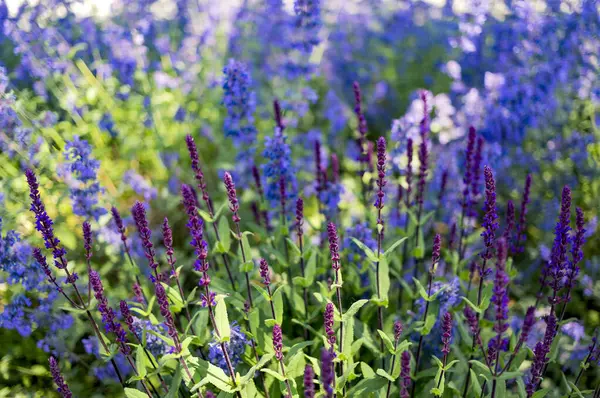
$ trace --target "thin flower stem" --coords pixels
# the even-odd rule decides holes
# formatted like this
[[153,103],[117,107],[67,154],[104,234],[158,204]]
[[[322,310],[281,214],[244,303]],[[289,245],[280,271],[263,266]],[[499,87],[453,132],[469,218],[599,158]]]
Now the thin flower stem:
[[[395,354],[393,355],[392,356],[391,367],[390,371],[390,375],[392,375],[394,371],[396,359],[396,354]],[[389,398],[391,389],[392,381],[390,380],[389,379],[388,383],[386,395],[386,398]],[[394,346],[394,351],[398,350],[397,349],[398,343],[398,339],[395,339]]]
[[[183,358],[184,357],[180,357],[180,362],[186,373],[189,379],[193,381],[193,378],[188,366],[187,365],[187,364]],[[197,392],[197,397],[200,398],[204,398],[204,396],[199,388]],[[238,391],[238,397],[241,398],[241,397]]]
[[[89,310],[85,308],[86,314],[91,323],[95,333],[97,337],[105,352],[109,352],[108,346],[106,344],[99,329],[97,324],[93,318]],[[122,386],[125,386],[125,384],[122,377],[118,367],[116,363],[113,358],[110,359],[111,363],[113,367]]]
[[[139,375],[138,371],[130,355],[125,355],[130,365],[136,376],[140,376]],[[139,380],[142,385],[148,396],[151,397],[153,396],[151,392],[150,392],[144,379]],[[152,385],[152,388],[155,394],[159,397],[160,397],[160,395]]]
[[[340,280],[339,275],[339,269],[336,270],[335,279],[336,285],[338,285],[336,288],[336,293],[338,305],[338,310],[341,318],[343,313],[341,294],[341,289],[339,285]],[[340,323],[339,334],[339,348],[340,352],[343,352],[343,325],[344,324]],[[340,362],[340,376],[344,375],[344,367],[343,362]],[[343,393],[345,396],[345,386]]]
[[188,304],[184,294],[184,292],[179,279],[179,274],[175,268],[175,260],[172,255],[168,255],[167,258],[173,274],[174,275],[183,304],[190,329],[195,336],[196,334],[192,321],[191,315],[189,311]]
[[[378,224],[377,243],[377,257],[379,258],[381,255],[381,251],[383,235],[383,224]],[[380,265],[380,261],[376,261],[376,292],[378,300],[381,300],[380,285],[380,274],[379,269]],[[378,305],[378,328],[383,331],[383,307],[380,305]],[[382,368],[385,369],[385,359],[384,342],[382,337],[380,335],[380,349],[382,356]],[[381,220],[381,208],[382,207],[378,206],[378,213],[377,220]],[[379,225],[381,225],[381,230],[379,230]]]
[[282,375],[285,379],[286,388],[288,393],[289,397],[293,397],[293,396],[290,384],[288,379],[286,375],[283,359],[279,361],[282,374]]
[[[244,246],[242,242],[242,236],[240,227],[239,222],[236,222],[236,230],[240,246],[242,256],[242,260],[244,264],[247,262]],[[250,307],[253,307],[253,302],[251,289],[250,285],[249,274],[248,272],[245,272],[246,283],[247,291],[247,298],[249,302]]]
[[[590,348],[583,365],[580,369],[578,373],[574,382],[574,386],[575,384],[576,388],[590,360],[597,343],[595,339],[593,343]],[[572,390],[569,394],[568,398],[571,398],[573,392]]]
[[[229,262],[226,254],[224,252],[222,255],[224,264],[233,290],[237,291],[234,281],[233,276],[231,272]],[[214,213],[213,209],[212,204],[208,198],[205,201],[209,215],[210,217],[214,219]],[[216,222],[216,219],[212,224],[215,234],[217,241],[221,241],[220,236]]]
[[[150,362],[153,368],[156,370],[158,369],[157,365],[158,366],[152,356],[146,348],[147,347],[144,347],[142,342],[138,335],[132,331],[132,333],[134,336],[139,345],[143,348],[144,351],[146,356]],[[165,392],[168,393],[168,388],[163,378],[160,374],[161,373],[157,373],[157,375]]]
[[[303,243],[303,235],[298,233],[298,241],[300,253],[300,262],[301,274],[304,279],[305,276],[304,252]],[[305,286],[303,289],[303,298],[304,302],[305,314],[308,320],[308,291]],[[304,327],[304,334],[305,340],[308,340],[309,335],[308,334],[308,328]]]
[[[415,357],[415,374],[418,372],[420,360],[420,355],[422,347],[423,339],[422,333],[420,336],[416,354]],[[430,296],[431,294],[433,278],[433,275],[430,271],[428,274],[428,290],[427,295]],[[429,308],[429,301],[426,301],[425,311],[423,317],[423,322],[426,322],[427,317]],[[414,385],[417,383],[413,383],[413,394],[414,392]]]
[[[137,267],[134,262],[130,253],[130,250],[126,240],[124,240],[123,243],[125,252],[132,267],[137,268]],[[142,285],[138,275],[136,274],[135,276],[136,282],[140,287],[141,292],[145,302],[148,303],[148,301],[144,291],[142,287]]]

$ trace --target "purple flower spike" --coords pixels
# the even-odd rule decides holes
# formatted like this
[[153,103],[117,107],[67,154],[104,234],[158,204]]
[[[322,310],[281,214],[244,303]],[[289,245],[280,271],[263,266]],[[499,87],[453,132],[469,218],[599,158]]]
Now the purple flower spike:
[[557,318],[552,314],[546,318],[547,325],[543,340],[537,343],[533,350],[534,354],[534,359],[531,368],[531,377],[526,387],[527,397],[531,397],[537,389],[543,373],[546,364],[548,360],[547,356],[550,351],[551,346],[557,330]]
[[208,256],[208,248],[206,243],[203,238],[203,222],[198,215],[195,204],[196,202],[191,187],[183,183],[181,190],[182,190],[183,203],[188,217],[188,222],[186,225],[192,237],[190,244],[195,248],[196,260],[194,264],[194,270],[204,273],[200,280],[200,286],[207,286],[210,282],[210,278],[207,273],[209,265],[206,260]]
[[279,183],[280,203],[282,211],[283,212],[285,212],[286,206],[286,182],[283,176],[279,179]]
[[[42,253],[40,249],[36,247],[37,248],[33,248],[33,255],[35,259],[38,263],[46,275],[50,282],[56,284],[56,279],[52,274],[52,273],[47,263],[46,258]],[[58,287],[59,292],[61,292],[63,288]]]
[[133,284],[133,289],[135,301],[139,303],[144,303],[145,301],[141,287],[137,282]]
[[259,266],[260,274],[263,279],[263,283],[266,285],[270,285],[270,272],[269,267],[267,261],[263,258],[262,257],[259,261]]
[[485,250],[482,256],[484,260],[488,260],[492,258],[492,248],[494,244],[495,237],[495,233],[499,226],[497,220],[498,218],[496,206],[496,186],[494,177],[491,168],[485,165],[484,172],[486,189],[485,192],[486,197],[484,209],[485,213],[482,225],[485,230],[481,235],[484,241]]
[[[387,183],[385,171],[386,155],[386,142],[384,137],[380,137],[377,142],[377,167],[378,177],[376,183],[378,187],[377,196],[374,206],[380,211],[384,206],[384,188]],[[378,219],[378,224],[383,224],[382,218]]]
[[151,232],[146,216],[146,211],[143,203],[138,201],[134,205],[132,209],[133,218],[134,218],[142,244],[144,248],[145,255],[149,263],[149,267],[156,272],[158,265],[155,260],[155,251],[153,245],[151,241]]
[[191,135],[186,135],[186,142],[188,150],[192,164],[192,169],[195,174],[195,180],[196,178],[198,188],[200,188],[202,195],[202,200],[208,203],[209,199],[209,196],[206,188],[206,184],[204,179],[204,175],[200,167],[199,157],[196,145],[194,140]]
[[57,386],[57,392],[64,398],[71,398],[72,394],[68,386],[60,372],[59,366],[57,361],[52,355],[49,360],[50,371],[52,375],[54,381]]
[[420,164],[419,167],[419,179],[417,189],[417,203],[422,206],[424,199],[424,194],[428,169],[428,159],[429,155],[427,142],[428,138],[428,128],[429,130],[428,121],[429,114],[425,91],[421,91],[421,96],[424,106],[424,114],[420,124],[420,130],[421,142],[419,148],[418,156]]
[[531,174],[528,174],[526,178],[522,201],[521,206],[519,219],[519,223],[517,227],[517,248],[518,252],[524,252],[524,247],[521,243],[525,241],[526,237],[525,231],[526,227],[526,223],[527,207],[530,201],[530,192],[532,180]]
[[315,163],[315,175],[316,191],[319,192],[323,189],[325,185],[324,176],[324,172],[322,167],[321,158],[321,144],[319,140],[316,140],[314,145]]
[[176,258],[174,257],[173,240],[172,230],[169,224],[167,216],[165,217],[162,225],[163,243],[166,249],[166,254],[168,259],[169,265],[173,266],[176,262]]
[[513,230],[515,226],[515,208],[512,200],[507,201],[506,220],[506,227],[504,232],[503,237],[507,242],[509,250],[513,251],[513,247],[512,240]]
[[165,289],[160,282],[155,282],[155,290],[157,301],[159,305],[160,312],[165,320],[165,324],[167,328],[169,336],[174,340],[175,344],[175,348],[176,352],[180,352],[180,348],[177,329],[175,327],[174,321],[170,310],[168,301]]
[[252,173],[256,188],[258,193],[261,198],[263,197],[263,192],[262,183],[260,177],[260,173],[256,165],[252,165]]
[[306,364],[304,371],[303,383],[304,387],[304,398],[314,398],[315,394],[314,379],[314,371],[311,365]]
[[519,340],[521,344],[527,341],[529,334],[532,329],[535,322],[535,307],[531,306],[527,310],[523,323]]
[[300,196],[297,200],[296,205],[296,227],[298,236],[302,236],[303,234],[303,227],[304,219],[303,221],[304,204],[303,200]]
[[568,262],[568,267],[565,273],[566,277],[565,286],[567,290],[567,294],[564,299],[566,303],[571,300],[570,294],[580,270],[578,264],[583,258],[583,252],[582,248],[585,241],[585,235],[586,233],[584,215],[581,208],[576,208],[576,230],[575,235],[571,238],[572,242],[571,255],[572,253],[572,260]]
[[117,208],[113,206],[111,209],[112,216],[118,231],[119,232],[121,236],[121,240],[126,243],[127,238],[125,234],[125,229],[123,221],[121,216]]
[[467,211],[468,208],[470,208],[470,195],[471,185],[473,181],[473,156],[475,144],[476,136],[476,132],[473,126],[470,126],[467,141],[467,146],[465,156],[465,171],[463,179],[464,186],[463,193],[463,211]]
[[329,243],[330,252],[332,263],[332,268],[337,272],[340,268],[340,262],[339,249],[337,229],[334,223],[329,222],[327,228]]
[[324,314],[324,322],[325,334],[327,335],[329,344],[332,346],[335,344],[336,340],[335,332],[333,328],[334,322],[334,306],[330,301],[326,306]]
[[333,398],[333,386],[335,376],[333,366],[334,353],[326,349],[322,349],[321,354],[321,386],[323,390],[324,395],[328,398]]
[[364,149],[364,144],[366,139],[367,131],[367,126],[366,119],[363,112],[362,107],[362,96],[360,87],[359,83],[355,81],[353,84],[353,88],[355,100],[355,106],[354,110],[357,117],[359,134],[360,134],[359,144],[361,148],[361,153]]
[[473,336],[473,339],[476,344],[481,345],[481,341],[479,332],[479,322],[475,311],[468,305],[464,307],[464,314],[468,325]]
[[411,137],[407,141],[407,156],[408,162],[407,160],[406,177],[407,186],[406,201],[406,205],[409,209],[411,206],[412,181],[413,173],[413,169],[412,165],[413,161],[413,141]]
[[134,333],[133,330],[133,317],[131,314],[130,310],[126,301],[122,300],[120,302],[120,311],[125,323],[130,331],[130,332]]
[[274,100],[273,103],[275,121],[278,128],[282,131],[283,131],[285,127],[283,123],[282,114],[280,104],[278,100]]
[[506,322],[508,319],[508,292],[507,288],[510,281],[505,266],[506,266],[507,246],[506,240],[503,238],[498,240],[497,247],[497,256],[496,271],[493,289],[493,295],[490,301],[494,304],[495,310],[495,316],[496,322],[494,326],[494,330],[497,334],[495,349],[499,350],[502,334],[508,329],[508,325]]
[[336,154],[332,153],[330,157],[331,161],[332,179],[333,183],[338,183],[340,178],[340,167],[339,160]]
[[403,326],[401,321],[400,320],[396,320],[394,324],[394,338],[396,342],[399,340],[403,330]]
[[226,188],[228,197],[230,204],[230,209],[233,214],[232,218],[235,223],[240,223],[241,219],[238,214],[239,206],[236,191],[235,185],[232,178],[231,174],[229,172],[225,172],[224,177],[224,181]]
[[442,341],[443,345],[442,349],[442,353],[446,356],[450,353],[450,344],[452,336],[452,323],[453,321],[451,313],[447,312],[443,315],[442,324]]
[[441,236],[440,234],[436,234],[434,240],[432,251],[432,263],[430,271],[433,274],[440,259],[441,245]]
[[283,358],[283,354],[282,351],[283,347],[282,338],[282,331],[280,325],[276,324],[273,327],[273,348],[275,352],[275,356],[280,362]]
[[478,137],[472,165],[472,181],[471,190],[472,198],[476,199],[479,194],[479,190],[480,172],[482,160],[482,154],[484,141],[482,137]]
[[209,391],[207,390],[204,395],[205,397],[206,398],[216,398],[216,397],[212,391]]
[[39,192],[39,185],[35,174],[32,170],[28,169],[25,172],[30,191],[31,206],[30,209],[34,214],[36,219],[36,229],[41,233],[45,243],[45,247],[52,250],[56,268],[65,269],[67,266],[67,262],[65,258],[66,250],[60,246],[60,240],[54,236],[53,223],[47,213]]
[[409,350],[402,352],[401,361],[401,375],[400,373],[401,381],[401,385],[400,398],[409,398],[410,396],[409,389],[411,385],[411,375],[410,377],[411,368],[410,364],[411,360],[411,356]]
[[88,262],[89,262],[92,256],[92,235],[91,226],[89,222],[85,221],[82,226],[84,242],[85,256]]

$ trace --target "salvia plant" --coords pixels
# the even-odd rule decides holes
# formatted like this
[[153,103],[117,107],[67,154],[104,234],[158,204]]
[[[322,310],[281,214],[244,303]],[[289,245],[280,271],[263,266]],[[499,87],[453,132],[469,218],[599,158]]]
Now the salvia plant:
[[10,5],[0,0],[0,316],[0,396],[179,398],[377,397],[550,398],[600,397],[599,284],[597,223],[600,180],[599,81],[600,9],[595,1],[488,1],[442,2],[360,0],[351,2],[248,0],[222,7],[211,1],[115,1],[106,16],[86,15],[79,0]]

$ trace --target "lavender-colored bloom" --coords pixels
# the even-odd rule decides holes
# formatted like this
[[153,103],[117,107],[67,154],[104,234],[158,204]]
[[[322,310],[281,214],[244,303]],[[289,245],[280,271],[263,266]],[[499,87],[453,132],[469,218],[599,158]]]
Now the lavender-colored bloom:
[[127,242],[127,238],[125,234],[125,229],[123,221],[121,216],[118,210],[114,205],[111,209],[112,216],[118,231],[120,233],[121,239],[123,242]]
[[131,333],[134,333],[133,324],[134,320],[132,315],[131,314],[129,307],[126,301],[122,300],[120,302],[120,311],[124,321]]
[[450,352],[450,344],[452,336],[452,313],[446,312],[443,317],[442,322],[442,342],[443,346],[442,348],[442,352],[446,357]]
[[279,362],[283,360],[283,355],[282,351],[283,347],[282,338],[282,331],[280,325],[276,324],[273,327],[273,347],[275,354],[275,356]]
[[138,231],[140,239],[144,248],[144,252],[149,264],[149,267],[156,272],[158,264],[155,260],[155,251],[153,245],[151,241],[151,232],[146,216],[146,210],[143,203],[137,201],[132,208],[132,212]]
[[[465,154],[465,162],[464,171],[465,169],[463,180],[464,185],[463,194],[463,200],[462,205],[464,213],[470,208],[470,199],[471,185],[474,178],[473,171],[474,173],[473,155],[475,144],[476,134],[475,129],[471,126],[469,130],[467,141],[467,146]],[[469,215],[468,213],[465,214]]]
[[394,338],[396,342],[399,340],[403,330],[403,326],[401,321],[400,320],[396,320],[394,323]]
[[208,203],[209,199],[208,191],[207,190],[203,172],[200,165],[197,147],[193,138],[191,135],[186,135],[186,143],[191,161],[191,167],[194,173],[195,178],[197,183],[197,187],[201,190],[202,198],[204,202]]
[[165,320],[165,324],[167,328],[169,336],[174,340],[175,346],[175,351],[180,353],[181,347],[178,338],[178,333],[174,323],[173,317],[169,307],[169,305],[165,289],[160,282],[155,282],[155,290],[157,301],[159,305],[160,312]]
[[406,170],[406,181],[407,185],[406,196],[406,205],[409,209],[412,203],[411,200],[412,187],[413,169],[412,165],[413,161],[413,141],[410,137],[407,141],[407,156],[408,160]]
[[183,205],[188,216],[188,222],[186,225],[188,228],[192,237],[190,244],[195,248],[195,253],[197,258],[194,264],[194,269],[202,273],[203,274],[200,280],[200,286],[208,286],[210,283],[210,278],[208,274],[209,263],[206,260],[208,256],[208,248],[206,242],[203,238],[203,222],[198,215],[196,208],[196,201],[192,189],[187,185],[183,183],[182,188]]
[[135,282],[133,285],[133,289],[135,301],[139,303],[144,303],[145,301],[141,286]]
[[260,275],[263,279],[263,283],[266,285],[270,285],[270,272],[269,267],[267,261],[263,258],[262,257],[259,261],[260,266],[259,264]]
[[85,256],[88,262],[89,262],[92,256],[92,235],[91,226],[89,222],[85,221],[82,226],[83,232],[84,244]]
[[409,390],[411,385],[411,375],[410,377],[411,369],[410,363],[411,361],[411,357],[410,352],[407,350],[402,353],[401,360],[401,371],[400,375],[401,379],[401,383],[400,398],[410,398]]
[[[387,184],[385,167],[386,161],[386,142],[384,137],[380,137],[377,142],[377,167],[378,177],[376,181],[378,188],[377,194],[377,198],[374,205],[380,212],[384,206],[384,195],[385,197],[384,189]],[[380,217],[377,222],[383,226],[383,221]]]
[[128,170],[123,177],[123,183],[130,185],[133,190],[139,195],[143,196],[145,201],[149,201],[156,198],[158,192],[156,188],[152,187],[151,183],[147,180],[140,174],[133,170]]
[[72,394],[68,386],[60,372],[59,366],[57,360],[51,356],[49,360],[50,371],[52,375],[54,381],[57,386],[57,392],[64,398],[71,398]]
[[[241,362],[246,349],[250,342],[246,336],[242,331],[239,325],[234,322],[230,325],[231,334],[230,332],[230,340],[225,345],[233,368],[235,369],[237,365]],[[223,353],[221,344],[215,341],[209,343],[208,359],[211,363],[221,368],[228,374],[229,370]]]
[[[471,188],[472,200],[476,201],[479,194],[480,180],[480,172],[482,160],[483,145],[484,141],[482,137],[478,137],[472,165],[472,181]],[[474,216],[476,214],[470,214],[470,216]],[[474,210],[474,208],[471,209]]]
[[485,213],[482,226],[485,230],[480,234],[483,238],[485,249],[484,253],[481,255],[484,261],[491,259],[493,255],[492,250],[495,238],[495,233],[499,226],[497,219],[498,219],[496,205],[496,186],[494,177],[491,168],[485,165],[484,172],[486,189],[485,192],[486,197],[484,209]]
[[303,198],[299,197],[296,202],[296,228],[298,236],[302,237],[303,233],[303,224],[304,222],[303,217],[304,205]]
[[565,272],[565,287],[567,290],[567,296],[563,299],[567,302],[571,300],[570,294],[571,290],[575,284],[575,282],[580,270],[578,264],[583,258],[583,252],[582,248],[585,241],[585,237],[586,233],[584,215],[581,208],[576,208],[576,228],[575,235],[571,237],[571,248],[572,260],[568,262],[567,269]]
[[334,223],[329,222],[327,228],[328,238],[329,242],[329,246],[333,270],[337,272],[340,268],[339,244],[338,240],[337,229]]
[[521,205],[520,211],[519,222],[517,228],[517,252],[524,252],[524,247],[522,243],[526,238],[525,229],[526,231],[526,224],[527,206],[530,201],[530,193],[532,178],[531,174],[528,174],[526,178]]
[[273,102],[274,116],[276,124],[276,125],[280,131],[284,130],[285,126],[283,122],[282,113],[280,104],[278,100],[274,100]]
[[282,193],[280,185],[282,178],[285,184],[285,199],[287,203],[294,203],[297,195],[297,186],[296,171],[292,164],[291,150],[289,146],[286,142],[286,137],[280,129],[277,127],[273,136],[265,138],[265,148],[262,154],[268,161],[262,166],[264,175],[266,179],[266,185],[265,190],[266,198],[269,202],[272,208],[278,208],[282,202]]
[[359,160],[363,161],[363,153],[366,149],[365,144],[367,132],[367,126],[366,119],[363,112],[362,107],[362,95],[359,83],[355,81],[353,84],[353,88],[355,101],[355,106],[354,111],[356,115],[358,123],[359,139],[359,146],[360,151],[359,156],[360,156]]
[[232,178],[231,174],[225,171],[224,178],[224,182],[226,189],[230,205],[229,206],[230,210],[233,214],[231,219],[236,223],[240,223],[241,219],[238,214],[239,206],[235,185]]
[[493,295],[490,301],[494,304],[495,312],[495,318],[494,331],[497,333],[494,345],[497,352],[499,350],[503,333],[508,329],[508,292],[507,288],[510,280],[506,272],[506,268],[507,245],[506,240],[502,238],[497,242],[497,254],[496,271],[493,289]]
[[449,250],[453,250],[456,237],[456,231],[457,227],[456,226],[456,222],[453,222],[450,230],[448,242],[448,246]]
[[54,236],[53,222],[48,215],[39,193],[39,185],[36,177],[33,171],[29,169],[25,171],[30,191],[31,205],[30,210],[34,213],[36,220],[36,229],[41,233],[45,243],[45,247],[52,250],[55,262],[55,266],[60,269],[64,269],[68,266],[65,258],[66,250],[59,246],[60,240]]
[[468,325],[473,337],[475,343],[480,345],[481,343],[479,326],[479,322],[476,314],[474,310],[470,306],[466,305],[464,308],[464,314]]
[[163,243],[166,249],[166,254],[168,259],[169,265],[173,266],[176,260],[174,256],[173,239],[172,230],[169,224],[167,216],[165,217],[162,225]]
[[328,398],[333,398],[333,388],[334,380],[335,376],[333,366],[334,353],[329,350],[323,348],[321,352],[321,387],[323,390],[324,395]]
[[204,394],[205,398],[216,398],[216,397],[212,391],[207,390]]
[[303,382],[304,388],[304,398],[314,398],[315,394],[314,381],[313,382],[314,376],[314,371],[311,365],[307,364],[304,370]]
[[429,154],[428,147],[429,117],[429,113],[427,101],[426,92],[422,90],[421,94],[421,98],[423,102],[424,111],[423,118],[420,123],[420,135],[421,141],[418,154],[420,164],[419,167],[419,178],[417,192],[417,203],[421,206],[423,206],[426,181],[428,170],[428,160]]
[[552,314],[547,317],[546,322],[547,325],[543,340],[537,343],[533,351],[534,353],[534,358],[531,369],[531,374],[530,379],[526,386],[527,397],[531,397],[537,389],[545,366],[548,360],[547,356],[549,352],[557,330],[557,318]]
[[512,242],[513,230],[515,226],[515,208],[512,200],[507,201],[506,220],[506,226],[503,235],[503,237],[506,241],[510,250],[513,251],[513,244]]
[[433,275],[438,264],[440,259],[441,245],[441,236],[440,234],[436,234],[434,238],[434,240],[432,250],[432,264],[429,272]]
[[332,346],[335,344],[336,340],[335,332],[333,328],[334,322],[334,306],[330,301],[326,306],[324,314],[324,325],[325,333],[327,336],[329,344]]
[[86,140],[80,140],[78,136],[75,136],[72,141],[67,142],[65,148],[65,158],[69,163],[69,171],[76,181],[74,181],[70,188],[70,197],[73,204],[73,212],[77,215],[97,219],[102,215],[106,213],[106,210],[97,206],[98,200],[98,196],[103,190],[97,180],[97,171],[101,163],[91,157],[92,148]]

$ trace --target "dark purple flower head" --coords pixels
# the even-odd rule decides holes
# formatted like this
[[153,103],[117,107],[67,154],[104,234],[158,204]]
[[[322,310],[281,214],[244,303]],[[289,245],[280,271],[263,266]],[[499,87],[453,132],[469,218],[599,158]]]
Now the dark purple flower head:
[[160,312],[165,320],[165,324],[169,335],[175,342],[175,348],[176,352],[180,352],[180,347],[178,337],[178,333],[174,323],[173,317],[170,310],[168,301],[165,289],[160,282],[155,282],[155,290],[157,301],[159,305]]
[[447,312],[443,315],[442,324],[442,341],[443,345],[442,349],[442,353],[446,356],[450,353],[450,344],[452,336],[452,329],[453,325],[452,324],[453,320],[452,317],[452,313]]
[[432,251],[432,264],[430,269],[430,273],[435,273],[436,267],[440,260],[441,244],[441,236],[440,234],[436,234],[434,238],[433,246]]
[[296,224],[297,234],[300,236],[304,235],[303,234],[303,228],[304,218],[303,220],[304,204],[303,200],[300,196],[297,200],[296,205]]
[[336,341],[335,332],[333,328],[334,322],[334,306],[330,301],[326,306],[324,314],[324,325],[325,333],[327,336],[329,344],[334,345]]
[[413,161],[413,142],[412,138],[408,138],[407,143],[407,159],[408,157],[406,172],[407,193],[406,196],[406,206],[410,208],[411,204],[412,183],[413,171],[412,163]]
[[112,216],[118,231],[119,232],[121,236],[121,240],[126,243],[127,238],[125,234],[125,229],[123,221],[121,216],[117,208],[113,206],[111,209]]
[[206,398],[216,398],[216,397],[212,391],[207,390],[204,395],[205,397]]
[[335,183],[339,182],[340,174],[340,167],[339,160],[336,154],[332,153],[330,156],[331,161],[332,181]]
[[47,213],[39,192],[39,185],[36,177],[34,173],[31,169],[27,169],[25,172],[30,191],[31,205],[30,210],[34,213],[36,220],[36,229],[41,233],[45,243],[45,247],[52,250],[56,268],[65,269],[67,266],[67,262],[65,258],[66,250],[60,246],[60,240],[54,236],[53,223]]
[[166,254],[168,259],[169,265],[173,266],[175,264],[176,258],[174,257],[173,240],[172,230],[169,224],[167,216],[165,217],[162,225],[163,243],[166,249]]
[[158,265],[155,260],[155,251],[153,245],[151,241],[151,232],[146,216],[146,211],[143,203],[137,201],[134,205],[132,209],[133,218],[134,218],[142,244],[144,248],[145,255],[149,263],[150,268],[156,272]]
[[512,244],[512,240],[513,230],[515,226],[515,208],[512,200],[508,200],[507,204],[506,217],[506,227],[503,234],[503,237],[506,241],[508,245],[508,250],[512,250],[513,245]]
[[57,392],[64,398],[71,398],[72,394],[68,386],[60,372],[58,363],[54,357],[50,355],[49,361],[50,371],[52,375],[54,381],[57,386]]
[[133,285],[133,289],[135,301],[139,303],[144,303],[145,301],[141,286],[135,282]]
[[314,370],[310,364],[305,365],[303,381],[304,389],[304,398],[314,398],[315,394],[314,379]]
[[465,210],[470,206],[470,195],[471,185],[473,181],[473,156],[475,144],[476,137],[476,133],[474,127],[470,126],[467,141],[467,146],[465,154],[465,171],[463,179],[464,186],[463,193],[463,201],[462,205]]
[[409,391],[411,383],[411,378],[410,374],[411,370],[411,357],[410,352],[407,350],[402,353],[401,360],[401,371],[400,375],[401,379],[401,383],[400,398],[409,398],[410,394]]
[[[378,177],[376,183],[378,187],[377,196],[375,203],[375,207],[380,210],[384,207],[384,188],[387,184],[385,167],[386,163],[386,142],[384,137],[380,137],[377,142],[377,169]],[[379,219],[377,223],[382,224],[383,220]]]
[[256,188],[258,193],[261,198],[263,197],[263,192],[262,183],[260,178],[260,174],[259,170],[256,165],[253,164],[252,169],[252,173]]
[[282,338],[282,331],[280,325],[276,324],[273,327],[273,348],[275,352],[275,356],[280,362],[283,358],[283,354],[282,351],[283,347]]
[[91,259],[92,255],[92,235],[91,226],[89,222],[85,221],[82,226],[83,232],[84,244],[85,256],[88,262]]
[[492,250],[495,238],[495,233],[499,226],[497,220],[498,218],[496,206],[496,185],[492,170],[488,165],[484,167],[485,184],[486,188],[485,193],[486,198],[484,208],[485,213],[482,225],[485,230],[481,235],[483,238],[485,250],[481,257],[488,260],[491,259],[493,255]]
[[323,390],[324,396],[328,398],[333,398],[333,391],[335,374],[334,373],[333,364],[334,354],[329,350],[323,348],[321,352],[321,387]]
[[276,124],[280,131],[283,131],[285,127],[283,123],[282,114],[280,104],[278,100],[274,100],[273,102],[274,114]]
[[403,326],[401,321],[400,320],[396,320],[394,323],[394,338],[396,342],[399,340],[403,330]]
[[363,112],[362,107],[362,96],[360,86],[356,80],[353,84],[353,88],[355,100],[355,106],[354,111],[357,117],[360,140],[361,151],[364,150],[364,143],[366,139],[367,131],[367,126],[366,119]]
[[[36,247],[34,248],[33,249],[33,256],[40,266],[46,275],[50,282],[54,283],[56,280],[51,271],[47,263],[46,258],[42,253],[40,249]],[[59,291],[62,291],[62,288],[58,287]]]
[[327,228],[329,243],[330,252],[332,263],[332,268],[336,271],[340,269],[340,264],[339,247],[337,229],[334,223],[329,222]]
[[537,389],[543,373],[545,366],[548,361],[547,355],[549,354],[551,346],[557,330],[557,318],[552,314],[546,318],[546,329],[543,340],[537,343],[534,349],[534,357],[531,369],[531,374],[530,379],[526,387],[527,396],[530,398]]
[[282,212],[285,212],[286,206],[286,182],[283,176],[279,179],[279,183],[280,203]]
[[420,164],[419,167],[419,177],[417,193],[417,203],[421,206],[424,201],[424,197],[426,181],[428,170],[428,159],[429,155],[428,148],[428,134],[429,124],[428,126],[429,113],[426,95],[426,91],[421,91],[421,100],[423,101],[424,111],[423,117],[420,123],[420,135],[421,141],[418,154]]
[[479,322],[476,314],[474,310],[470,306],[466,305],[463,310],[467,323],[472,334],[474,340],[477,344],[481,344],[481,341],[479,333]]
[[491,301],[494,305],[496,322],[494,326],[494,330],[497,334],[497,342],[498,344],[503,333],[508,329],[508,325],[506,322],[508,319],[508,292],[507,288],[510,281],[505,267],[506,263],[507,249],[507,244],[506,239],[502,238],[497,241],[497,254],[496,271],[493,289],[493,294]]
[[125,323],[132,334],[133,332],[133,317],[131,314],[130,310],[126,301],[121,299],[120,304],[120,311]]
[[200,286],[206,286],[211,282],[208,273],[209,264],[207,260],[208,254],[208,246],[206,242],[203,238],[203,222],[198,215],[195,204],[195,199],[191,187],[185,184],[182,184],[182,192],[183,202],[188,218],[188,222],[186,225],[192,237],[190,244],[195,248],[196,260],[194,263],[194,269],[197,271],[202,272],[202,276],[200,280]]
[[530,193],[532,178],[531,174],[528,174],[526,178],[522,201],[521,206],[519,219],[519,223],[517,227],[517,252],[524,252],[524,247],[521,243],[525,241],[526,237],[525,231],[526,229],[526,224],[527,206],[530,201]]
[[231,174],[229,172],[225,172],[224,177],[224,182],[230,204],[230,209],[233,214],[232,218],[235,223],[239,223],[241,219],[238,214],[239,206],[235,185],[232,178]]
[[482,157],[483,147],[484,141],[482,137],[478,137],[475,151],[472,164],[472,182],[471,189],[472,199],[476,199],[479,194],[480,168],[481,170]]
[[266,285],[270,285],[270,272],[269,267],[267,261],[263,258],[262,257],[259,261],[259,266],[260,274],[263,279],[263,283]]
[[571,251],[572,259],[568,261],[567,268],[565,275],[566,276],[565,287],[567,290],[567,294],[564,298],[565,301],[570,301],[571,298],[570,293],[575,283],[580,270],[578,264],[583,258],[583,245],[585,242],[585,235],[586,233],[584,215],[581,208],[576,208],[576,228],[575,235],[571,237]]
[[520,336],[519,339],[521,343],[526,342],[530,332],[532,329],[536,319],[535,318],[535,307],[531,306],[527,310],[523,323]]
[[191,135],[186,135],[186,142],[188,150],[192,164],[191,165],[194,172],[198,187],[201,191],[203,200],[208,203],[209,199],[209,196],[206,188],[206,184],[204,179],[204,175],[200,166],[198,151],[194,140]]

